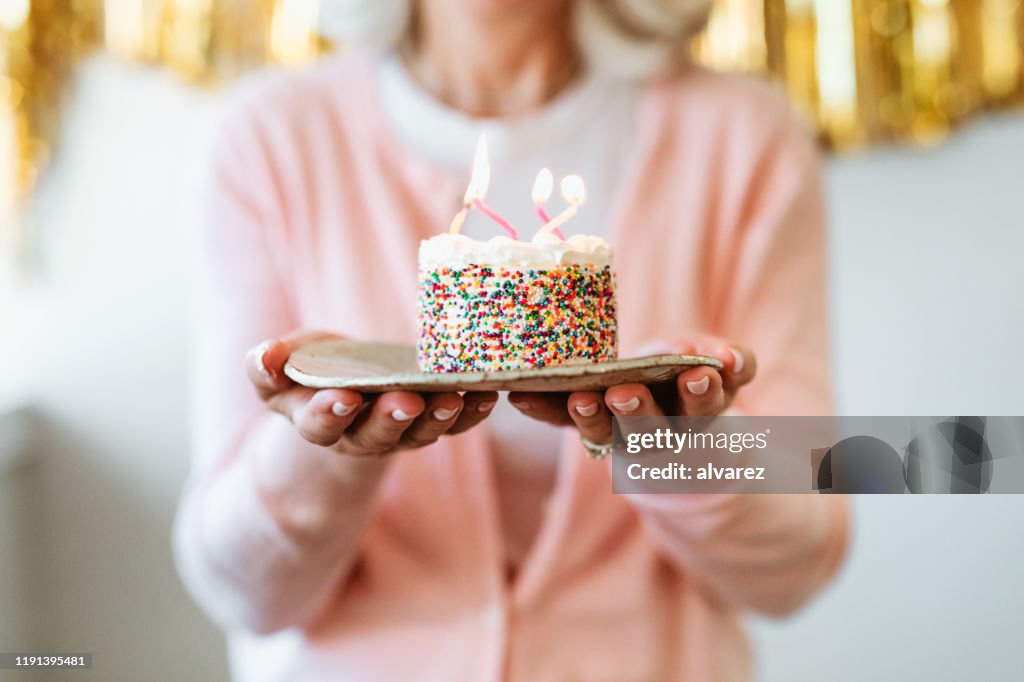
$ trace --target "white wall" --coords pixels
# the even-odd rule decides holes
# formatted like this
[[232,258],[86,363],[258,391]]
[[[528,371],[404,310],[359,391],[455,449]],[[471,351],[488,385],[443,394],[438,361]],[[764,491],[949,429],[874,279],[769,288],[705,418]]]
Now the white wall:
[[[37,615],[42,614],[39,647],[96,651],[95,670],[74,679],[122,682],[223,678],[222,640],[185,597],[173,572],[168,546],[169,523],[186,465],[184,304],[186,236],[200,155],[219,98],[181,85],[161,74],[100,59],[85,66],[67,104],[61,153],[41,188],[34,218],[42,243],[37,279],[16,296],[9,319],[0,319],[0,357],[16,359],[0,388],[0,400],[32,401],[48,420],[37,444],[42,456],[33,489],[32,537],[39,552]],[[1024,117],[979,123],[936,151],[879,153],[829,162],[828,180],[833,209],[836,369],[842,410],[855,414],[1024,414],[1019,348],[1024,344],[1024,269],[1016,264],[1024,248],[1020,183],[1024,170]],[[1024,541],[1016,521],[1024,516],[1024,497],[981,499],[859,499],[856,541],[850,562],[836,586],[800,616],[785,623],[755,623],[764,679],[1006,679],[1018,658],[1012,645],[1024,641],[1024,591],[1014,579],[1024,563]]]
[[187,465],[185,392],[187,239],[193,208],[194,182],[216,102],[211,94],[188,88],[159,73],[99,59],[82,69],[66,104],[60,153],[40,188],[33,218],[41,240],[34,278],[13,304],[13,322],[0,321],[0,356],[13,359],[7,401],[16,391],[39,408],[47,424],[38,439],[39,461],[33,536],[41,554],[36,602],[42,625],[38,649],[95,652],[93,671],[74,674],[75,680],[105,682],[213,680],[226,678],[222,637],[192,605],[179,584],[171,562],[169,525]]
[[[839,407],[844,414],[975,415],[1024,415],[1024,262],[1024,116],[979,122],[934,151],[878,151],[865,156],[831,160],[827,175],[832,221],[833,308]],[[784,681],[938,680],[1019,680],[1020,645],[1024,642],[1024,532],[1024,497],[859,497],[855,504],[856,530],[851,558],[836,584],[808,609],[788,623],[758,623],[756,629],[764,679]]]
[[33,481],[30,447],[32,421],[28,414],[0,412],[0,558],[0,646],[6,651],[24,651],[38,640],[38,633],[30,616],[37,585],[33,579],[33,570],[38,561],[34,551],[36,544],[31,535]]

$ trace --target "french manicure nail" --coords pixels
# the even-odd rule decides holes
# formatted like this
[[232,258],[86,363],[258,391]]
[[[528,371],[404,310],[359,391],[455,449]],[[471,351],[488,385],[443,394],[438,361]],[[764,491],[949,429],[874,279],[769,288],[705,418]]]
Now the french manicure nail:
[[742,371],[745,365],[745,361],[744,356],[740,352],[735,349],[729,349],[733,356],[734,360],[733,373],[738,374]]
[[452,409],[438,408],[433,412],[433,416],[439,421],[446,421],[452,418],[459,411],[458,408]]
[[687,389],[694,395],[699,396],[706,393],[710,384],[710,378],[708,375],[697,381],[686,382]]
[[586,405],[578,405],[574,408],[580,416],[589,417],[594,416],[598,411],[598,402],[594,402]]
[[257,359],[257,368],[262,377],[268,380],[272,380],[274,376],[266,366],[264,358],[269,349],[269,342],[264,342],[254,351]]
[[407,413],[400,409],[395,409],[391,414],[392,418],[397,421],[402,422],[408,421],[414,418],[415,415],[411,415]]
[[625,402],[621,403],[612,402],[612,404],[618,411],[626,413],[635,411],[640,405],[640,399],[636,396],[635,396]]
[[331,410],[333,414],[339,417],[343,417],[349,415],[356,409],[356,405],[350,405],[339,402],[335,402],[332,406]]
[[495,401],[486,401],[488,402],[483,402],[478,405],[477,410],[480,412],[485,412],[491,409],[496,405]]

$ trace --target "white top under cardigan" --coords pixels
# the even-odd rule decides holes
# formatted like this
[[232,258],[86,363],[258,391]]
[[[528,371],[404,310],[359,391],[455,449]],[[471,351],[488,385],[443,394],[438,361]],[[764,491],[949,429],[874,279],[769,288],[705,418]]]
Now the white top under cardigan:
[[[396,54],[385,55],[381,63],[380,98],[388,123],[406,147],[442,167],[465,172],[468,183],[474,150],[481,134],[487,135],[492,171],[485,202],[511,222],[525,241],[541,226],[531,199],[531,187],[540,168],[551,168],[555,178],[555,192],[545,207],[551,217],[567,207],[558,190],[558,179],[574,172],[585,180],[588,201],[564,228],[566,234],[606,235],[609,198],[617,184],[630,147],[637,94],[637,84],[611,80],[588,74],[541,109],[517,118],[475,118],[449,108],[437,101],[412,79]],[[559,430],[524,416],[502,400],[488,421],[494,444],[500,453],[555,457],[559,446]],[[480,240],[504,233],[500,227],[477,211],[471,212],[462,232]],[[439,234],[449,226],[437,225]]]

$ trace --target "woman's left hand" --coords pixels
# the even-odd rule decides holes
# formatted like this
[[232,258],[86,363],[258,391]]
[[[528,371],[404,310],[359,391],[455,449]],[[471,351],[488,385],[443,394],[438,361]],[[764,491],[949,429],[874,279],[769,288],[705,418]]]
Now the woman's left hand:
[[675,381],[649,387],[642,384],[625,384],[612,387],[603,392],[545,393],[511,392],[508,401],[527,416],[556,425],[575,425],[583,438],[595,443],[603,444],[612,442],[612,416],[717,416],[727,408],[738,389],[752,380],[756,372],[756,359],[754,353],[744,346],[710,339],[659,344],[659,352],[708,355],[721,361],[725,369],[721,372],[709,367],[697,367],[681,373]]

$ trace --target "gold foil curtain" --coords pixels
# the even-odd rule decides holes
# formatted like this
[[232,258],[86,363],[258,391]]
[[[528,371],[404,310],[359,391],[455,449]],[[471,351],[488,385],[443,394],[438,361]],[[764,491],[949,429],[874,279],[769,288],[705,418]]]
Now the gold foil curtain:
[[0,0],[0,246],[19,236],[12,228],[35,180],[50,157],[56,134],[61,93],[77,58],[91,50],[104,50],[118,57],[137,63],[165,66],[189,82],[220,83],[251,69],[271,63],[294,64],[309,61],[329,47],[314,31],[320,0]]
[[326,49],[327,43],[316,34],[315,28],[319,11],[319,0],[106,0],[104,4],[103,41],[107,50],[129,60],[163,64],[185,79],[207,83],[222,82],[242,72],[268,63],[297,64],[313,59]]
[[[841,150],[887,140],[933,144],[974,112],[1020,104],[1024,98],[1024,0],[716,0],[708,28],[693,44],[696,59],[718,68],[770,73],[784,84],[796,105],[818,129],[824,144]],[[328,47],[315,31],[321,0],[0,0],[0,221],[6,225],[51,152],[62,84],[76,59],[88,48],[104,49],[126,60],[166,66],[186,80],[204,83],[223,82],[244,71],[269,63],[297,64],[313,59]]]
[[58,122],[59,102],[64,83],[71,71],[75,58],[94,42],[89,7],[80,0],[0,0],[0,245],[19,236],[12,230],[18,210],[34,184],[37,174],[50,156]]
[[974,112],[1024,103],[1024,0],[730,0],[717,0],[709,26],[695,48],[699,59],[716,67],[768,72],[781,79],[795,103],[816,126],[827,146],[843,149],[881,141],[905,141],[929,145],[945,137],[953,127]]

